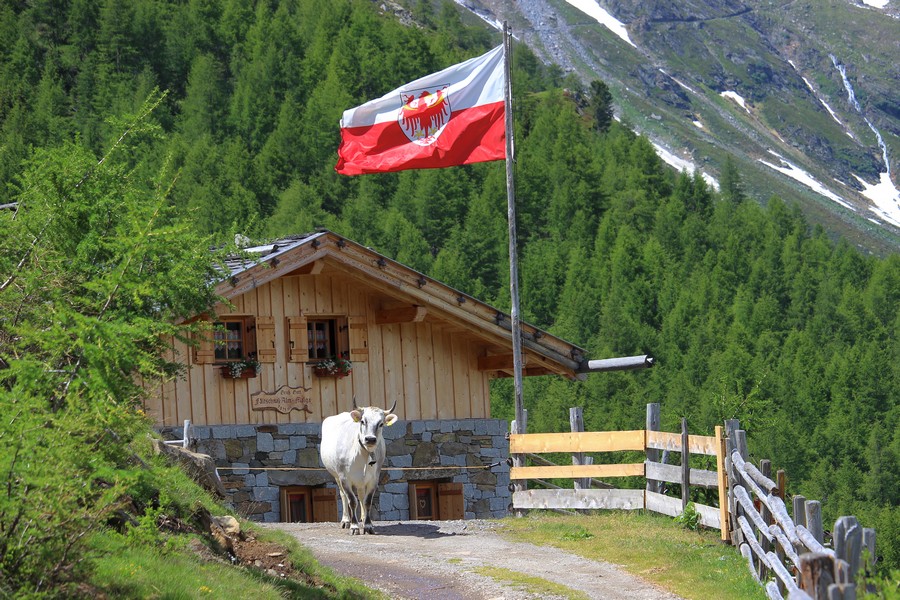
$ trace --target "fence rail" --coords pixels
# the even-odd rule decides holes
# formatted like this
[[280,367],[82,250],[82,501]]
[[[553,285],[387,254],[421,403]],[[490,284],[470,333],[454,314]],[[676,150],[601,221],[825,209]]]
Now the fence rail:
[[[761,460],[759,468],[748,460],[746,434],[733,419],[716,428],[713,436],[689,434],[686,419],[682,419],[681,433],[659,432],[659,404],[647,406],[646,429],[629,431],[584,432],[581,408],[570,409],[570,433],[510,434],[511,478],[515,484],[511,505],[517,514],[530,509],[569,511],[600,509],[647,510],[671,516],[682,515],[690,499],[690,487],[718,490],[718,507],[693,502],[702,525],[720,530],[722,540],[735,546],[745,558],[753,576],[764,588],[769,598],[848,600],[856,599],[856,576],[861,568],[872,569],[873,563],[862,564],[863,549],[868,549],[870,558],[875,556],[875,530],[861,527],[854,516],[840,517],[834,525],[832,548],[825,545],[820,502],[794,495],[790,512],[784,501],[786,474],[779,470],[773,480],[770,460]],[[617,452],[642,450],[647,458],[641,463],[593,464],[593,458],[585,453]],[[596,478],[645,477],[646,489],[617,489]],[[716,471],[690,467],[690,455],[715,456]],[[556,465],[539,455],[547,453],[572,453],[572,465]],[[664,494],[666,483],[681,485],[681,498]],[[545,479],[574,479],[574,488],[563,488]],[[681,454],[681,465],[667,464],[670,454]],[[527,489],[527,479],[542,485],[544,489]]]

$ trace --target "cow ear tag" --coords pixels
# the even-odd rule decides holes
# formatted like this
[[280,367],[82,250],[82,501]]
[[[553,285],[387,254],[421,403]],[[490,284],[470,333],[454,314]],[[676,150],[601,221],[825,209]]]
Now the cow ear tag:
[[350,412],[351,417],[354,422],[360,422],[361,418],[361,412],[357,410],[354,410]]
[[398,418],[397,415],[391,413],[386,416],[384,422],[386,426],[390,426],[396,422]]

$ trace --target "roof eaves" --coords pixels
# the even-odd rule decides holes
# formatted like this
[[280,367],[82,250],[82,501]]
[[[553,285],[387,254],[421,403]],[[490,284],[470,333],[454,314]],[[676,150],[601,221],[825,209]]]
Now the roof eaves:
[[[471,296],[367,247],[328,230],[320,230],[312,233],[288,237],[245,249],[246,255],[230,257],[225,263],[230,269],[230,276],[226,276],[237,294],[243,293],[243,285],[239,285],[238,278],[243,279],[247,272],[263,263],[278,265],[277,259],[310,243],[314,249],[322,248],[322,252],[331,254],[337,258],[344,254],[346,248],[355,248],[357,254],[364,254],[371,264],[385,275],[398,280],[398,286],[431,298],[433,302],[450,306],[456,301],[457,308],[467,305],[473,308],[465,312],[485,329],[497,331],[503,337],[511,337],[511,316]],[[531,351],[538,353],[576,375],[582,369],[585,362],[585,350],[571,343],[525,322],[520,322],[524,347]],[[360,259],[342,260],[348,267],[360,269]],[[265,282],[253,276],[252,288]],[[277,277],[277,272],[271,272],[264,280]],[[228,297],[232,294],[222,294]]]

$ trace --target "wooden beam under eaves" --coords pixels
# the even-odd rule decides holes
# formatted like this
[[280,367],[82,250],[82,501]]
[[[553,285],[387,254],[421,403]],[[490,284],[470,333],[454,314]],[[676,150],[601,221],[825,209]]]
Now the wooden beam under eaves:
[[381,310],[376,313],[375,320],[376,324],[409,323],[423,321],[427,313],[427,308],[423,306],[415,305],[412,306]]
[[[544,367],[534,367],[532,368],[524,368],[522,373],[524,377],[535,376],[541,376],[557,374],[556,372]],[[505,370],[497,371],[497,378],[503,378],[512,377],[512,368]]]
[[[498,354],[478,357],[477,361],[478,371],[484,371],[507,370],[512,370],[513,366],[513,356],[511,352],[507,354]],[[523,366],[528,365],[528,359],[527,355],[523,354]]]

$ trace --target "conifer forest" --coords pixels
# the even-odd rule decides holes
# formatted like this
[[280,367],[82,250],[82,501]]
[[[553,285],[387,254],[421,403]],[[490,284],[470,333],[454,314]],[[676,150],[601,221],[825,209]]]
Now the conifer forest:
[[[342,112],[414,79],[483,53],[502,42],[498,32],[463,19],[456,4],[410,0],[400,15],[365,0],[15,0],[0,4],[0,307],[0,394],[10,397],[26,388],[56,411],[66,400],[31,367],[3,376],[12,360],[34,351],[43,364],[57,365],[68,351],[35,334],[27,348],[15,341],[51,322],[48,297],[15,292],[24,251],[39,252],[52,233],[54,254],[32,272],[58,303],[82,287],[97,313],[139,319],[142,335],[158,335],[148,321],[173,319],[199,307],[196,289],[208,273],[200,255],[244,235],[257,242],[326,227],[506,311],[510,310],[506,178],[503,161],[443,169],[348,177],[334,173]],[[826,524],[848,513],[878,532],[879,555],[885,564],[900,567],[900,251],[872,256],[807,220],[796,206],[780,197],[748,197],[739,171],[728,161],[716,189],[697,173],[676,172],[659,160],[650,142],[611,117],[614,107],[602,81],[580,83],[516,43],[512,53],[521,310],[524,319],[586,349],[590,359],[650,353],[657,365],[648,371],[594,374],[579,382],[547,377],[525,378],[529,431],[568,431],[570,406],[583,406],[586,430],[641,429],[647,403],[661,403],[662,429],[676,432],[686,416],[693,433],[708,435],[725,419],[741,419],[753,455],[787,471],[789,493],[822,500]],[[128,288],[96,284],[117,268],[111,258],[127,251],[128,226],[156,214],[155,265],[168,264],[165,276],[132,277]],[[110,371],[91,376],[107,393],[82,395],[79,408],[136,397],[130,379]],[[146,344],[118,354],[115,369],[163,373]],[[116,176],[85,199],[72,169],[89,172],[92,164],[116,169]],[[514,417],[512,380],[496,380],[492,389],[492,417]],[[105,162],[106,155],[138,121],[133,142]],[[103,357],[85,341],[78,367]],[[53,195],[57,201],[34,201],[36,188]],[[0,408],[6,422],[18,408]],[[102,339],[85,330],[77,340]]]

